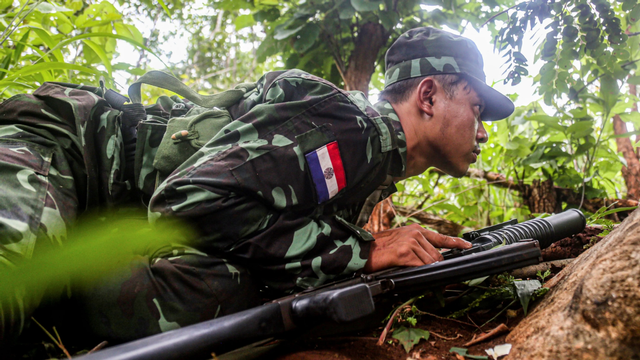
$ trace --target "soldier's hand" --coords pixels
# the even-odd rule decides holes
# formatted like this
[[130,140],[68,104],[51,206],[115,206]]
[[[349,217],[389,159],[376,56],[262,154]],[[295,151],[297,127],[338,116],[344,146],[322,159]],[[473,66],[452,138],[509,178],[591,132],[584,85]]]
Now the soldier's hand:
[[443,260],[442,254],[435,248],[450,248],[467,249],[472,247],[472,244],[460,238],[447,236],[431,231],[427,230],[416,224],[389,230],[373,234],[375,240],[371,246],[369,258],[364,268],[365,273],[369,273],[396,266],[419,266]]

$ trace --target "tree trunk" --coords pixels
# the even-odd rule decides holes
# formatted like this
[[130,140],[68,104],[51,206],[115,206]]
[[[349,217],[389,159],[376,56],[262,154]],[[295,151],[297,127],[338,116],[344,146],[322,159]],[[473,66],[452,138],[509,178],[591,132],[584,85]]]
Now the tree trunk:
[[540,180],[534,180],[530,186],[522,186],[525,184],[520,184],[520,192],[524,203],[528,206],[531,213],[556,213],[561,212],[561,202],[558,202],[554,185],[552,179],[541,182]]
[[381,49],[386,43],[389,37],[389,33],[385,31],[384,27],[378,23],[366,23],[358,28],[358,33],[354,43],[355,47],[350,56],[348,62],[348,67],[344,73],[344,78],[346,90],[357,90],[362,91],[368,97],[368,89],[372,73],[373,75],[378,54]]
[[429,227],[444,235],[455,236],[459,236],[461,232],[465,229],[465,227],[449,220],[441,218],[424,211],[411,208],[408,207],[396,206],[397,212],[403,216],[411,217],[419,221],[420,223]]
[[362,228],[371,233],[375,233],[386,230],[390,229],[392,225],[392,222],[396,215],[396,212],[390,196],[377,204],[374,208],[367,224]]
[[[620,138],[616,138],[616,143],[618,148],[618,152],[622,153],[626,161],[627,165],[622,167],[622,172],[627,188],[627,197],[633,199],[640,200],[640,162],[629,137],[624,137]],[[622,121],[619,115],[615,115],[613,121],[614,131],[616,135],[619,135],[627,133],[626,123]]]
[[[622,137],[620,138],[616,138],[616,143],[618,148],[618,152],[622,153],[627,165],[622,167],[622,174],[627,187],[627,198],[638,200],[640,200],[640,156],[634,148],[630,138],[628,137]],[[613,121],[614,131],[616,135],[621,135],[628,132],[625,122],[621,119],[619,115],[615,115]],[[635,85],[629,84],[630,92],[631,94],[635,95],[636,90]],[[637,111],[637,107],[635,105],[633,111]]]
[[640,265],[640,211],[635,211],[609,235],[583,254],[545,285],[550,291],[535,308],[532,313],[516,326],[505,341],[514,345],[507,360],[528,359],[603,359],[640,359]]

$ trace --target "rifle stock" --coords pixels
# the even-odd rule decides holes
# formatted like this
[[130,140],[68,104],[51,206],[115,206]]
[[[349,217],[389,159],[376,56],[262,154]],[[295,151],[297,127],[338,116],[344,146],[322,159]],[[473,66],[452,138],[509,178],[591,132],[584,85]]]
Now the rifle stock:
[[375,311],[374,297],[387,293],[400,294],[423,292],[429,288],[468,280],[536,264],[542,261],[540,244],[546,247],[558,240],[582,231],[586,225],[586,219],[580,211],[573,209],[544,219],[534,219],[518,224],[512,221],[473,232],[465,237],[471,240],[474,246],[471,250],[444,252],[446,261],[410,268],[396,268],[332,283],[283,298],[240,312],[102,350],[82,357],[83,360],[104,360],[108,359],[127,360],[157,359],[162,360],[180,359],[209,355],[213,352],[220,354],[269,338],[281,336],[299,327],[307,327],[328,319],[336,323],[350,323],[371,314]]

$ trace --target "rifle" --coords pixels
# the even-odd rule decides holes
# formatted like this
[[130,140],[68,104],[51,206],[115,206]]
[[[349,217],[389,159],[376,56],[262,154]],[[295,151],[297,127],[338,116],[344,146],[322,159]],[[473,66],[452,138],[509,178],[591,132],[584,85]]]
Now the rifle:
[[586,227],[586,219],[579,210],[571,209],[543,219],[534,219],[518,224],[516,219],[507,222],[464,234],[462,238],[473,243],[473,248],[462,250],[456,249],[443,252],[444,261],[418,267],[390,269],[324,285],[266,303],[260,306],[236,313],[109,348],[84,356],[82,360],[103,360],[182,359],[200,356],[211,356],[212,352],[222,354],[265,339],[281,337],[295,329],[328,320],[341,324],[350,323],[375,312],[374,297],[386,294],[402,294],[422,292],[433,287],[460,282],[536,264],[542,261],[541,250],[556,241],[581,232]]

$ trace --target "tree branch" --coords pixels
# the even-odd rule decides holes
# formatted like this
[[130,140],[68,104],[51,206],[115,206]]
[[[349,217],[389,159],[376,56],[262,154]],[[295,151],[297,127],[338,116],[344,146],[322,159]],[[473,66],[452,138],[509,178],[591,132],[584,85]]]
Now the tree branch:
[[497,17],[503,14],[508,12],[508,11],[513,9],[519,5],[520,4],[516,4],[507,9],[504,10],[496,14],[491,17],[484,23],[480,26],[480,28],[484,27],[486,25]]

